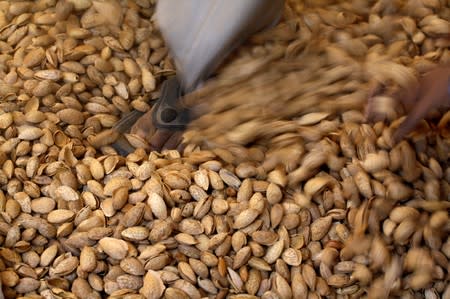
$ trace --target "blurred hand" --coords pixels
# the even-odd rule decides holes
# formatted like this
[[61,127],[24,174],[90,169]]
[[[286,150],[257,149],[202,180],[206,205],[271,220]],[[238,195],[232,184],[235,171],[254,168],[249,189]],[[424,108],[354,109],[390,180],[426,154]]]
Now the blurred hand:
[[[397,90],[392,93],[388,92],[392,98],[396,99],[401,101],[407,113],[407,116],[394,133],[394,141],[398,142],[414,129],[419,122],[430,112],[434,109],[450,107],[449,91],[450,75],[450,66],[440,66],[425,74],[420,78],[418,86],[412,86],[407,90]],[[376,82],[370,92],[368,103],[366,109],[366,115],[368,120],[373,122],[385,120],[385,115],[381,115],[380,110],[384,112],[385,109],[379,109],[380,103],[374,101],[374,96],[381,93],[383,87]],[[395,102],[388,102],[383,105],[395,105]]]
[[131,134],[136,134],[145,139],[151,146],[151,150],[159,151],[166,149],[175,149],[182,150],[182,137],[183,131],[175,131],[171,130],[159,129],[155,128],[152,121],[152,109],[141,116],[131,129]]
[[450,96],[449,92],[450,84],[450,66],[446,66],[442,67],[438,67],[421,77],[417,92],[402,100],[407,103],[413,103],[413,105],[405,105],[410,107],[405,107],[410,110],[406,118],[400,125],[394,134],[394,140],[398,141],[405,137],[410,132],[414,129],[420,120],[426,117],[428,113],[434,109],[441,108],[450,108]]

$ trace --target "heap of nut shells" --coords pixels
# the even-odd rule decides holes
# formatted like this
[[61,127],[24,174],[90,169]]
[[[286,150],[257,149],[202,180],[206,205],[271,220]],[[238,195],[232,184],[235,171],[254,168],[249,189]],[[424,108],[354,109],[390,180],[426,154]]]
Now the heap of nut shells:
[[[283,22],[274,27],[254,36],[219,72],[217,76],[203,88],[185,98],[187,106],[207,102],[186,136],[186,141],[209,146],[218,146],[258,144],[271,149],[279,143],[283,146],[300,142],[307,135],[319,136],[322,132],[314,132],[304,127],[323,120],[334,122],[338,125],[347,121],[342,114],[351,110],[363,111],[370,96],[371,109],[377,120],[395,121],[405,113],[400,98],[418,86],[418,76],[438,66],[450,64],[450,9],[447,1],[440,0],[394,1],[287,1]],[[372,94],[378,84],[382,87],[379,92]]]
[[[449,111],[435,123],[425,123],[400,144],[394,144],[391,135],[400,122],[401,109],[395,106],[387,91],[407,85],[420,73],[449,60],[448,39],[449,4],[439,0],[397,1],[288,1],[283,22],[269,32],[258,35],[231,60],[214,79],[187,102],[209,97],[216,126],[206,116],[197,120],[185,138],[193,142],[183,151],[147,152],[148,144],[136,135],[125,135],[136,150],[123,158],[109,145],[117,136],[111,128],[122,115],[133,109],[147,111],[158,96],[161,81],[175,71],[153,20],[154,1],[137,0],[120,3],[85,0],[62,1],[40,0],[36,1],[0,1],[0,268],[0,279],[4,298],[238,298],[450,298],[449,274],[450,244],[450,224]],[[387,104],[383,112],[391,123],[366,124],[362,111],[371,77],[388,85],[378,100]],[[101,13],[104,4],[111,8],[112,21]],[[394,23],[391,14],[402,16]]]

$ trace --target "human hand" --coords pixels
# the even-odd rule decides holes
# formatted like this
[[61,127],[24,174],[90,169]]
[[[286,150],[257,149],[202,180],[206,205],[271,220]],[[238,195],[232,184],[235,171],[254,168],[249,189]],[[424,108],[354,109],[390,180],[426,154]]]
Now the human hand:
[[151,150],[160,151],[166,149],[175,149],[182,150],[182,139],[183,131],[178,131],[163,129],[158,129],[154,126],[152,118],[152,109],[140,117],[131,129],[131,133],[139,136],[144,139],[150,144]]
[[413,104],[405,120],[403,121],[395,132],[393,137],[395,141],[398,141],[405,137],[408,133],[414,129],[420,120],[424,118],[431,110],[445,107],[448,109],[450,106],[450,66],[446,66],[442,67],[438,67],[422,76],[419,85],[416,95],[411,95],[413,99],[406,99],[407,102],[413,103]]
[[[384,87],[376,82],[370,88],[368,104],[366,108],[366,116],[369,122],[383,121],[387,116],[397,118],[394,107],[396,105],[395,101],[400,101],[405,109],[407,116],[394,133],[393,138],[395,142],[398,142],[414,129],[419,122],[430,112],[434,109],[450,107],[450,97],[449,93],[450,75],[450,66],[439,66],[420,77],[418,83],[406,89],[405,88],[392,91],[382,91]],[[388,96],[377,97],[381,93],[387,93]],[[387,113],[393,113],[392,115],[383,115]]]

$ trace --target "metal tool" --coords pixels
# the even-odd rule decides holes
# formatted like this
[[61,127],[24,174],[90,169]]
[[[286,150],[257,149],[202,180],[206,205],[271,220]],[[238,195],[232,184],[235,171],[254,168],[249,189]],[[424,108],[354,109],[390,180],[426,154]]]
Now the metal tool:
[[182,95],[182,90],[179,81],[177,77],[173,77],[166,80],[163,84],[160,98],[154,105],[152,113],[152,119],[156,128],[161,129],[184,130],[189,121],[189,110],[181,105],[180,101],[178,101]]

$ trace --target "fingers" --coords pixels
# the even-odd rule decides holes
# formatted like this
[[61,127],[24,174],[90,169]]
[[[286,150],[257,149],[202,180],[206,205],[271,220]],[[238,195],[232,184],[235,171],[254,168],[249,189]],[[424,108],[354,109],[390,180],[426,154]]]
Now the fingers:
[[170,136],[168,140],[167,140],[162,148],[162,150],[169,149],[175,149],[181,142],[183,133],[181,132],[176,132],[171,136]]
[[377,102],[375,98],[374,97],[370,97],[367,102],[366,108],[365,111],[365,117],[368,122],[376,122],[384,120],[385,116],[381,113],[377,111]]
[[152,150],[159,151],[163,148],[164,145],[169,139],[173,134],[173,132],[168,130],[166,130],[160,129],[162,130],[157,130],[156,133],[151,136],[149,142]]
[[167,130],[157,130],[155,134],[150,138],[150,145],[152,150],[157,151],[176,149],[181,152],[184,146],[181,144],[183,132],[179,131],[175,132]]
[[404,138],[404,137],[414,129],[421,119],[422,120],[439,102],[443,101],[441,95],[434,92],[427,92],[421,97],[416,105],[412,111],[408,115],[405,120],[401,123],[399,127],[396,131],[393,136],[395,142],[397,142]]
[[180,152],[180,153],[184,153],[185,147],[186,149],[186,144],[181,141],[177,147],[176,150]]
[[403,93],[398,95],[397,97],[398,99],[399,97],[403,104],[406,109],[406,111],[408,111],[412,110],[417,99],[417,95],[419,94],[420,90],[419,86],[414,86],[407,90]]
[[154,124],[153,126],[151,111],[149,111],[140,118],[138,120],[131,129],[131,133],[139,136],[143,138],[149,142],[151,150],[160,151],[163,149],[175,149],[181,143],[183,132],[176,132],[168,130],[159,129],[155,129]]
[[[406,118],[394,133],[393,137],[395,142],[398,142],[413,130],[422,119],[426,117],[429,112],[436,108],[444,107],[450,104],[449,85],[450,87],[450,67],[449,66],[439,67],[423,75],[420,80],[420,83],[407,89],[397,90],[392,90],[390,96],[401,101],[405,109],[409,112]],[[379,116],[377,112],[377,104],[373,97],[380,91],[380,87],[375,83],[369,83],[369,94],[368,101],[365,112],[366,120],[373,121],[379,120]]]
[[148,140],[149,136],[153,135],[155,130],[152,121],[152,115],[151,110],[147,112],[137,120],[137,121],[131,128],[130,133],[138,135],[143,138]]

